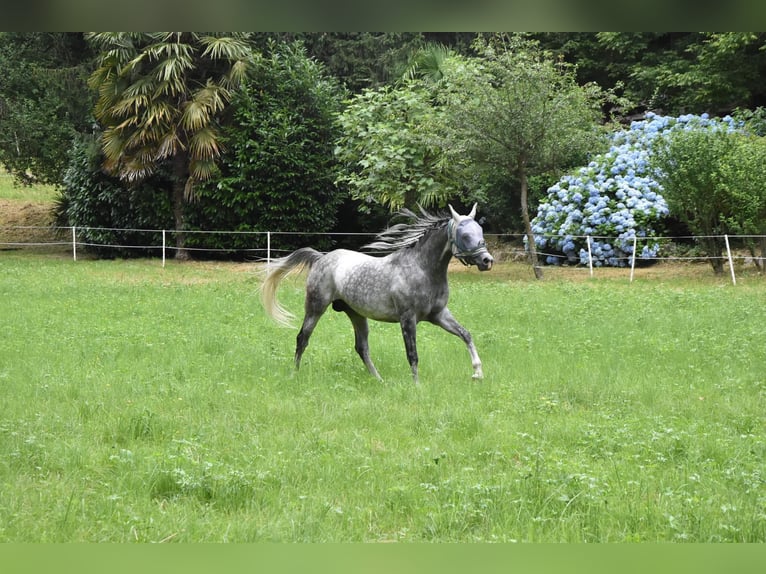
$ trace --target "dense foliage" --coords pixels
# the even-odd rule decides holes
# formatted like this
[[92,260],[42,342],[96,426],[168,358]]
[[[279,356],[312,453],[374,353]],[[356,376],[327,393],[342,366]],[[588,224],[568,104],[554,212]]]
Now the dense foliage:
[[[96,68],[87,82],[98,94],[94,114],[104,128],[101,138],[105,169],[129,183],[139,181],[168,166],[172,170],[173,208],[176,230],[185,230],[186,203],[195,197],[195,185],[214,176],[222,150],[220,144],[220,118],[230,101],[232,91],[241,85],[255,56],[247,33],[189,32],[101,32],[87,33],[86,37],[99,52]],[[176,259],[186,259],[190,256],[184,245],[187,234],[176,233]]]
[[0,69],[2,73],[0,80],[0,162],[14,177],[17,182],[28,184],[34,182],[52,184],[60,183],[66,168],[71,141],[79,133],[88,133],[92,125],[92,98],[86,89],[86,79],[89,72],[92,53],[80,33],[18,32],[2,32],[0,36]]
[[720,116],[730,113],[736,108],[754,108],[766,104],[766,93],[762,79],[766,73],[766,34],[751,32],[600,32],[596,33],[541,33],[533,35],[546,47],[577,66],[578,80],[582,83],[593,81],[606,89],[616,88],[633,102],[638,112],[648,109],[661,110],[668,115],[680,115],[690,112],[709,112]]
[[596,85],[578,86],[572,68],[552,59],[534,43],[513,36],[499,38],[497,42],[477,43],[476,48],[481,57],[458,65],[453,76],[449,76],[445,99],[447,114],[445,146],[452,158],[465,157],[486,173],[498,175],[505,181],[518,181],[520,209],[535,275],[541,279],[542,273],[537,265],[529,213],[529,177],[571,165],[572,161],[585,156],[586,151],[600,148],[602,137],[598,124],[606,94]]
[[558,168],[573,166],[586,155],[584,150],[598,146],[601,92],[596,86],[577,87],[572,69],[548,58],[535,43],[516,37],[496,46],[476,42],[478,57],[466,58],[437,45],[419,53],[405,80],[391,86],[366,90],[349,100],[341,117],[342,134],[335,151],[344,168],[339,178],[353,197],[366,204],[379,203],[392,208],[437,205],[460,199],[494,206],[495,227],[508,229],[500,214],[508,214],[509,198],[515,199],[512,210],[518,212],[519,199],[526,194],[527,179]]
[[[219,177],[198,189],[197,199],[185,207],[189,230],[279,231],[325,232],[332,228],[341,195],[334,188],[333,142],[337,136],[335,117],[339,100],[336,84],[324,75],[323,67],[308,58],[300,48],[280,49],[261,62],[247,86],[236,93],[233,116],[221,136],[226,151],[223,157]],[[162,244],[159,233],[133,232],[123,229],[175,229],[171,196],[173,178],[167,165],[161,165],[151,177],[129,184],[102,170],[103,156],[92,138],[75,144],[65,179],[58,215],[65,224],[80,227],[79,236],[85,243],[141,246]],[[189,233],[185,240],[185,249],[205,248],[233,251],[265,247],[265,237],[250,234],[219,235]],[[274,236],[272,248],[291,248],[307,241],[307,236]],[[135,250],[93,249],[101,255],[136,254]]]
[[670,209],[695,235],[708,256],[715,273],[722,273],[724,257],[722,235],[731,233],[750,234],[766,234],[766,146],[764,138],[748,134],[742,125],[736,125],[729,117],[727,122],[713,122],[695,117],[684,130],[675,130],[657,143],[654,155],[658,181],[663,185]]
[[[583,262],[583,244],[575,235],[611,235],[616,239],[591,245],[595,264],[622,265],[631,254],[633,231],[645,258],[657,256],[658,221],[667,211],[691,231],[717,229],[739,234],[762,235],[764,142],[753,135],[723,136],[725,145],[704,134],[681,136],[666,150],[668,161],[696,161],[705,170],[693,168],[684,185],[673,185],[671,169],[663,182],[652,175],[639,140],[650,140],[650,126],[690,118],[714,121],[698,114],[750,116],[754,134],[766,134],[761,106],[766,104],[766,33],[628,33],[624,32],[504,34],[436,33],[262,33],[254,34],[26,33],[0,32],[0,162],[19,180],[65,184],[64,204],[73,200],[72,223],[100,226],[157,227],[148,220],[165,221],[170,185],[174,222],[163,227],[206,229],[320,231],[376,231],[389,210],[405,205],[479,201],[489,229],[500,232],[532,231],[526,211],[561,174],[570,172],[546,193],[536,222],[538,238],[560,234],[565,238],[544,240],[549,262]],[[74,159],[64,182],[67,154],[77,138],[97,134],[107,146],[100,159],[136,183],[119,185],[93,169],[94,181],[74,189],[71,182],[94,168]],[[589,128],[613,115],[645,119],[601,156],[598,144],[581,145]],[[702,202],[705,209],[716,203],[715,225],[699,226],[702,210],[687,207],[707,177],[720,200]],[[252,235],[229,239],[178,234],[198,246],[210,242],[218,249],[248,249]],[[583,107],[583,113],[561,113],[570,102],[593,104],[606,93],[626,96]],[[98,108],[83,79],[89,75],[101,92]],[[246,69],[252,72],[245,91],[236,92]],[[158,180],[141,180],[156,167],[165,172]],[[138,215],[153,202],[154,218]],[[97,191],[107,181],[115,192]],[[290,44],[296,39],[306,48],[302,52]],[[186,203],[199,190],[199,203]],[[136,201],[141,207],[122,207]]]
[[388,87],[366,90],[349,101],[340,117],[342,131],[335,152],[342,168],[337,181],[347,187],[352,198],[358,200],[364,209],[377,202],[394,210],[404,207],[414,207],[416,203],[426,207],[443,203],[445,198],[454,197],[461,191],[454,178],[454,170],[434,140],[435,133],[443,122],[443,111],[433,105],[432,96],[427,88],[415,82],[407,82],[394,88]]
[[[158,246],[162,244],[161,232],[136,231],[136,229],[157,230],[173,228],[169,178],[166,171],[162,170],[150,178],[132,185],[127,185],[116,177],[108,175],[102,168],[103,157],[100,152],[98,144],[93,138],[80,138],[75,143],[70,153],[69,166],[66,171],[60,199],[57,205],[57,217],[61,224],[68,226],[76,226],[78,241],[86,244],[89,251],[103,257],[146,255],[148,246]],[[134,246],[139,249],[131,249],[119,246]],[[161,193],[162,188],[168,192]]]
[[[333,146],[338,133],[335,117],[340,101],[337,85],[326,75],[322,66],[307,57],[304,50],[297,46],[287,46],[277,49],[260,63],[245,87],[236,94],[233,103],[233,117],[224,131],[223,142],[227,150],[222,158],[219,177],[199,188],[197,201],[188,208],[190,228],[243,231],[278,231],[325,232],[333,228],[338,204],[342,197],[334,187],[335,165]],[[237,236],[205,236],[204,243],[214,248],[235,249],[265,247],[265,238],[245,234]],[[271,247],[291,248],[307,242],[307,236],[274,236]]]

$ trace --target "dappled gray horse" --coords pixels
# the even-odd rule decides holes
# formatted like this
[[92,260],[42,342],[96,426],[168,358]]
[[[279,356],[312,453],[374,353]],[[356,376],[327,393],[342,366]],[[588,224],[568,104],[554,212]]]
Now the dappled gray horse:
[[450,215],[434,216],[421,209],[421,216],[404,209],[401,214],[409,219],[409,223],[399,223],[384,231],[366,249],[386,256],[378,256],[342,249],[323,254],[311,248],[301,248],[286,257],[274,260],[261,289],[262,302],[268,314],[279,323],[289,325],[294,316],[281,306],[276,299],[276,287],[289,272],[306,267],[310,268],[306,283],[305,316],[297,338],[294,366],[299,367],[302,355],[316,324],[329,305],[336,311],[345,312],[351,321],[355,332],[355,349],[372,375],[381,378],[369,356],[367,319],[400,323],[407,355],[415,383],[418,383],[418,357],[416,345],[416,324],[420,321],[428,321],[459,337],[465,342],[471,357],[475,379],[483,376],[481,362],[469,332],[458,323],[447,308],[449,293],[446,270],[453,255],[466,265],[475,264],[480,271],[490,270],[494,261],[486,247],[481,226],[474,219],[477,210],[475,204],[469,215],[461,216],[449,205]]

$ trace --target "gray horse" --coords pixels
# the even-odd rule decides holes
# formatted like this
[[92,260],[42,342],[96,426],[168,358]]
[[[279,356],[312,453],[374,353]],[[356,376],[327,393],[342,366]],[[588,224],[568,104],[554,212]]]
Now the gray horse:
[[453,255],[466,265],[474,264],[482,271],[490,270],[494,261],[486,247],[481,226],[474,219],[477,210],[475,204],[469,215],[461,216],[449,205],[450,215],[434,216],[421,209],[420,216],[406,209],[400,213],[411,221],[397,224],[382,232],[366,249],[386,256],[378,256],[342,249],[323,254],[311,248],[302,248],[272,263],[261,289],[262,302],[267,313],[278,323],[289,325],[294,316],[276,301],[277,284],[289,273],[306,267],[310,268],[306,283],[305,316],[297,338],[295,365],[297,369],[318,320],[331,304],[334,310],[346,313],[352,323],[355,334],[355,349],[372,375],[381,378],[369,355],[367,319],[400,323],[407,356],[412,371],[414,382],[418,384],[418,357],[416,345],[416,324],[420,321],[428,321],[461,338],[465,343],[471,356],[474,378],[483,378],[482,365],[470,333],[456,321],[447,307],[449,292],[447,277],[448,264]]

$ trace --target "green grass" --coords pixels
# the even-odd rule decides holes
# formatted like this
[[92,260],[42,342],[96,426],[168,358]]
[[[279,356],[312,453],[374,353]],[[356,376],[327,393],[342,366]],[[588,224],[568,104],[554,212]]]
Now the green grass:
[[[766,541],[766,356],[763,351],[765,283],[757,277],[733,287],[720,278],[627,281],[625,277],[570,281],[553,273],[542,283],[510,266],[489,273],[453,272],[451,310],[474,335],[487,378],[474,383],[468,353],[459,340],[427,324],[419,328],[421,387],[413,387],[398,326],[372,323],[370,339],[373,359],[386,382],[372,380],[354,352],[352,331],[346,317],[330,312],[321,320],[297,374],[292,369],[295,332],[270,324],[259,307],[255,265],[169,263],[164,271],[156,261],[73,261],[63,258],[0,253],[0,294],[2,298],[0,360],[0,541],[31,542],[77,541],[516,541],[583,542],[652,541]],[[281,287],[280,299],[297,313],[302,307],[302,277]]]

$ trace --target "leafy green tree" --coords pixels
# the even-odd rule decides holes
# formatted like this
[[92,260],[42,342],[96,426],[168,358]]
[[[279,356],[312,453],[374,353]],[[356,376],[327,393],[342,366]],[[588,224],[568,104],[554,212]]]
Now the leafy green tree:
[[657,180],[664,188],[663,194],[668,204],[670,212],[686,224],[692,233],[698,236],[710,259],[711,265],[716,274],[723,273],[723,250],[721,236],[730,231],[728,223],[733,215],[731,185],[735,180],[730,176],[741,169],[737,167],[740,136],[734,132],[718,127],[705,129],[690,129],[674,131],[665,138],[659,139],[654,147],[653,162],[658,170]]
[[[723,193],[727,195],[729,206],[724,218],[727,229],[733,233],[748,236],[746,243],[756,264],[762,272],[766,270],[766,137],[747,134],[737,134],[733,150],[729,157],[721,163],[721,185]],[[760,261],[756,254],[756,248],[760,244]]]
[[490,172],[501,175],[507,181],[519,181],[521,213],[527,239],[530,260],[537,278],[542,278],[542,270],[538,266],[529,214],[529,178],[554,168],[570,165],[576,157],[583,161],[588,152],[598,151],[605,144],[599,126],[605,94],[595,85],[581,86],[577,84],[572,68],[551,58],[538,48],[537,44],[523,38],[500,36],[476,44],[481,60],[455,60],[455,66],[448,74],[448,88],[443,94],[446,122],[442,147],[454,159],[469,158]]
[[[102,139],[106,170],[129,182],[143,179],[165,164],[170,164],[173,175],[173,202],[176,230],[185,229],[185,203],[194,198],[196,184],[211,177],[216,172],[216,163],[221,153],[219,118],[231,98],[232,90],[241,85],[255,56],[246,34],[150,33],[102,33],[85,35],[99,52],[97,68],[88,81],[98,94],[95,115],[105,128]],[[185,234],[178,233],[176,258],[186,259],[190,256],[184,248]]]
[[627,96],[647,107],[675,114],[693,112],[728,113],[738,107],[751,107],[765,96],[762,78],[766,72],[766,34],[742,32],[712,33],[649,33],[603,32],[595,35],[603,51],[603,58],[614,82],[623,82]]
[[443,110],[433,106],[431,92],[420,83],[408,81],[393,87],[366,90],[350,100],[340,117],[341,135],[337,143],[336,154],[343,168],[337,181],[348,188],[351,197],[360,201],[362,206],[379,203],[395,210],[404,207],[413,207],[417,202],[425,207],[441,203],[447,198],[456,195],[460,190],[456,183],[453,166],[444,160],[444,154],[436,141],[434,132],[443,121],[439,118]]
[[[323,66],[307,56],[304,48],[294,44],[280,45],[269,43],[269,55],[258,62],[245,85],[235,94],[231,104],[232,117],[221,132],[227,149],[221,158],[220,175],[200,187],[189,225],[203,228],[245,231],[280,231],[327,232],[334,226],[337,207],[343,196],[334,186],[337,164],[333,155],[334,143],[339,134],[336,118],[342,101],[341,91],[336,82],[327,75]],[[205,242],[218,241],[217,248],[245,248],[254,237],[247,235],[216,238],[206,235]],[[306,236],[273,236],[272,247],[290,250],[306,243]]]
[[293,33],[268,34],[269,38],[275,36],[281,41],[299,40],[306,46],[308,55],[324,64],[329,74],[333,76],[353,94],[361,93],[365,89],[373,89],[394,83],[405,73],[412,63],[413,54],[417,53],[422,47],[433,44],[446,46],[460,53],[468,51],[476,33],[433,32],[429,33],[391,32],[380,33],[374,32],[306,32]]
[[448,47],[442,44],[430,43],[422,47],[415,52],[408,67],[405,71],[403,75],[405,79],[421,79],[428,83],[434,84],[445,78],[446,74],[446,68],[448,60],[457,54]]
[[29,184],[34,182],[61,185],[68,159],[67,153],[76,134],[90,133],[92,126],[92,98],[86,82],[93,56],[92,52],[80,33],[22,32],[1,32],[0,37],[0,135],[0,161],[18,183]]

